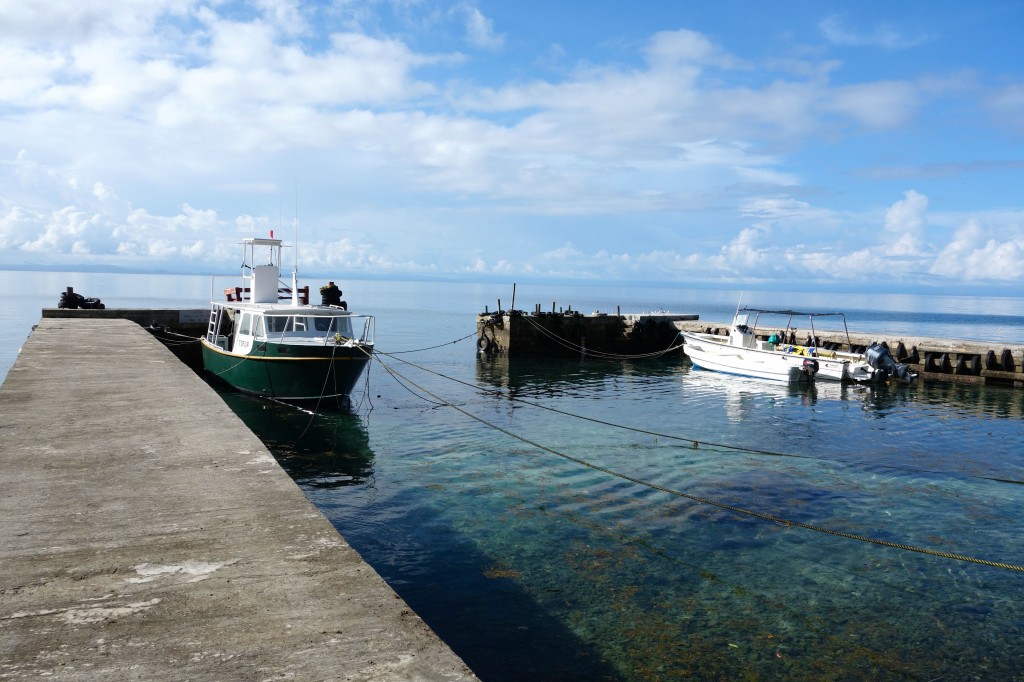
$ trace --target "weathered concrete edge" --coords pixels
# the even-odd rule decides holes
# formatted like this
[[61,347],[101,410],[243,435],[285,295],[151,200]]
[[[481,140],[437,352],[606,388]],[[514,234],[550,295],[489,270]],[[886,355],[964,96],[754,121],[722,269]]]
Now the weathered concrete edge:
[[52,676],[62,679],[219,679],[474,680],[475,676],[354,551],[304,496],[261,443],[212,390],[136,323],[123,320],[52,319],[39,322],[0,389],[0,564],[0,679]]

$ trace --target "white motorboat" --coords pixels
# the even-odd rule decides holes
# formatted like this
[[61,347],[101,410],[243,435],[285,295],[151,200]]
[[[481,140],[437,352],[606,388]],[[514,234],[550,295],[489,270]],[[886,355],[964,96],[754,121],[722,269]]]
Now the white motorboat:
[[[883,345],[873,344],[862,353],[853,352],[844,313],[810,313],[787,310],[773,310],[742,308],[737,310],[728,335],[692,332],[682,332],[685,341],[684,352],[698,368],[788,383],[810,382],[820,379],[835,381],[863,383],[883,381],[892,376],[909,383],[916,377],[907,366],[897,362]],[[849,351],[821,348],[816,345],[815,319],[826,316],[841,319]],[[809,342],[803,345],[797,344],[793,318],[806,318],[810,329]],[[762,316],[777,320],[785,319],[785,323],[772,326],[763,324]]]

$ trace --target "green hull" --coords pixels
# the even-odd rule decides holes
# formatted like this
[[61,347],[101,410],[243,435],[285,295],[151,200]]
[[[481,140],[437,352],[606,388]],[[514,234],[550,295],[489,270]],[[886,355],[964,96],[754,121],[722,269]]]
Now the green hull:
[[371,347],[327,346],[316,346],[288,344],[258,343],[253,355],[232,354],[212,345],[204,339],[202,343],[203,364],[206,371],[240,391],[283,400],[312,400],[323,398],[349,396],[370,358]]

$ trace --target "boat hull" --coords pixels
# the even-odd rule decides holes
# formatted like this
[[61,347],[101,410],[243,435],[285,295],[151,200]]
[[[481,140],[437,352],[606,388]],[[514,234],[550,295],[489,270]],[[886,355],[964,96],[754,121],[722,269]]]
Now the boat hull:
[[814,356],[820,365],[816,374],[816,380],[823,380],[850,383],[855,381],[850,374],[850,361],[829,359],[819,356]]
[[715,338],[711,335],[684,333],[684,351],[695,367],[708,370],[790,384],[807,383],[814,381],[815,371],[809,371],[807,361],[810,359],[802,356],[733,346],[728,345],[726,337]]
[[371,348],[360,345],[307,345],[260,343],[251,354],[237,354],[226,351],[202,339],[203,368],[216,378],[243,392],[283,400],[310,400],[348,396],[354,388],[369,360]]

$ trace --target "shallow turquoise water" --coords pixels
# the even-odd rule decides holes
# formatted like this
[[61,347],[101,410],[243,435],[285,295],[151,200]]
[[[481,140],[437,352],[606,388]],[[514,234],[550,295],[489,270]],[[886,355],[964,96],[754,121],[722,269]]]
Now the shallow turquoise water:
[[[468,345],[461,372],[498,396],[383,358],[406,378],[459,407],[432,405],[373,368],[369,398],[351,415],[308,415],[234,395],[228,398],[350,542],[484,679],[1010,679],[1024,668],[1024,573],[889,547],[753,517],[638,484],[567,459],[563,455],[687,495],[836,532],[995,562],[1024,564],[1018,525],[1024,499],[1024,437],[1019,390],[951,387],[820,387],[813,391],[743,383],[697,370],[678,360],[625,363],[556,361],[509,363],[477,361]],[[567,416],[567,412],[643,430],[627,430]]]
[[[1024,543],[1017,528],[1024,506],[1024,390],[945,385],[792,389],[693,370],[680,358],[635,362],[575,360],[480,361],[473,344],[474,313],[496,306],[494,289],[484,285],[360,282],[343,286],[352,308],[377,314],[378,347],[383,353],[356,394],[352,413],[315,413],[228,393],[223,396],[263,440],[340,532],[484,680],[861,679],[957,680],[1020,679],[1024,664],[1024,572],[942,556],[946,554],[1017,566],[1024,564]],[[1015,300],[898,296],[859,307],[860,298],[831,296],[816,307],[850,311],[854,330],[912,323],[907,334],[1016,340],[1022,327]],[[697,311],[704,319],[728,319],[737,293],[552,287],[540,295],[580,309]],[[206,280],[197,277],[160,299],[161,284],[115,276],[84,278],[75,289],[113,305],[143,289],[165,305],[205,306]],[[6,326],[5,348],[24,339],[31,324],[19,318]],[[541,296],[520,288],[517,307],[531,309]],[[929,553],[871,543],[865,539],[920,549]],[[62,284],[41,304],[53,306]],[[35,298],[17,304],[32,310]]]

